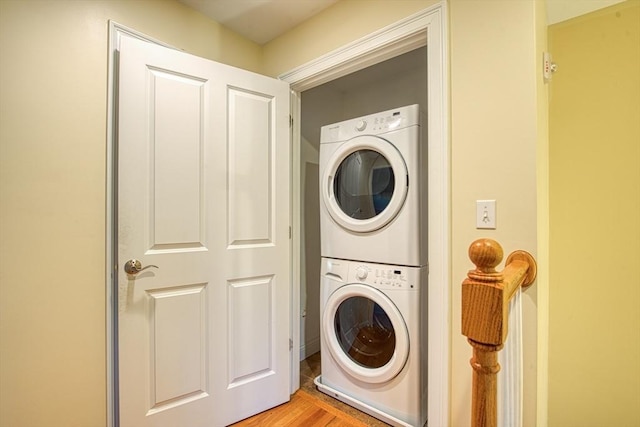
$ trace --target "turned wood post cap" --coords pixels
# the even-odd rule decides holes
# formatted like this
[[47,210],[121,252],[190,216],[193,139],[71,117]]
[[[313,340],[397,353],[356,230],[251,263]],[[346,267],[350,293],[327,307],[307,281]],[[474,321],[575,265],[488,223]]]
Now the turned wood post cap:
[[481,273],[496,273],[495,267],[499,265],[503,258],[503,250],[500,244],[494,240],[490,239],[485,238],[474,241],[470,246],[468,253],[470,259],[476,267],[476,272]]

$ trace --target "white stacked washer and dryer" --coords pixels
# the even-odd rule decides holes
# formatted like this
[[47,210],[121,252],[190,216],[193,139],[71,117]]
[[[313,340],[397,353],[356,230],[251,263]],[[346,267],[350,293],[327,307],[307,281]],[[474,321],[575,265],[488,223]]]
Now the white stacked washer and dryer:
[[411,105],[321,127],[320,166],[321,295],[321,375],[315,380],[319,390],[393,425],[421,427],[427,422],[427,156],[426,144],[421,143],[421,114],[418,105]]

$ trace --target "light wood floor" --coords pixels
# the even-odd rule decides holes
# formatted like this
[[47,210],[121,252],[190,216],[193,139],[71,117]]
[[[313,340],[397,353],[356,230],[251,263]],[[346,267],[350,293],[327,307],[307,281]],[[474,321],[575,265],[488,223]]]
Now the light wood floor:
[[300,390],[293,395],[290,402],[284,404],[233,425],[230,427],[308,427],[322,427],[326,426],[335,427],[389,427],[385,423],[318,391],[312,381],[320,374],[321,355],[317,352],[301,362],[300,377]]
[[366,424],[324,402],[302,390],[298,390],[291,398],[289,402],[245,420],[231,426],[235,427],[307,427],[368,427]]

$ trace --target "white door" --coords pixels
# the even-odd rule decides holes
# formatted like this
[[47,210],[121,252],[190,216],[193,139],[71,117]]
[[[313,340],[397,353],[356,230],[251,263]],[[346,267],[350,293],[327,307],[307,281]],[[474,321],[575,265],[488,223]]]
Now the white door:
[[[119,58],[118,140],[117,144],[118,238],[118,349],[120,426],[130,426],[224,426],[289,400],[290,249],[289,160],[289,89],[286,83],[124,36]],[[139,260],[143,272],[127,274],[124,268],[127,260]]]

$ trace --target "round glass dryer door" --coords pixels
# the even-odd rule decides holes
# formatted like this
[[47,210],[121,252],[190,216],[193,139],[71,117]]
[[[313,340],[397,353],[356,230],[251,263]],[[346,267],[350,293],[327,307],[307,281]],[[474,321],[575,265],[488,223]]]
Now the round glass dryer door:
[[404,320],[395,305],[382,292],[365,285],[354,284],[341,287],[332,294],[327,302],[323,316],[323,330],[328,349],[335,360],[352,376],[362,381],[370,383],[379,383],[391,380],[402,370],[407,360],[409,348],[408,332]]
[[343,227],[351,231],[360,232],[369,232],[381,228],[394,218],[401,209],[406,197],[408,184],[406,164],[398,151],[390,142],[378,137],[368,136],[359,136],[344,143],[334,152],[327,164],[324,178],[327,188],[322,192],[325,205],[332,218]]

